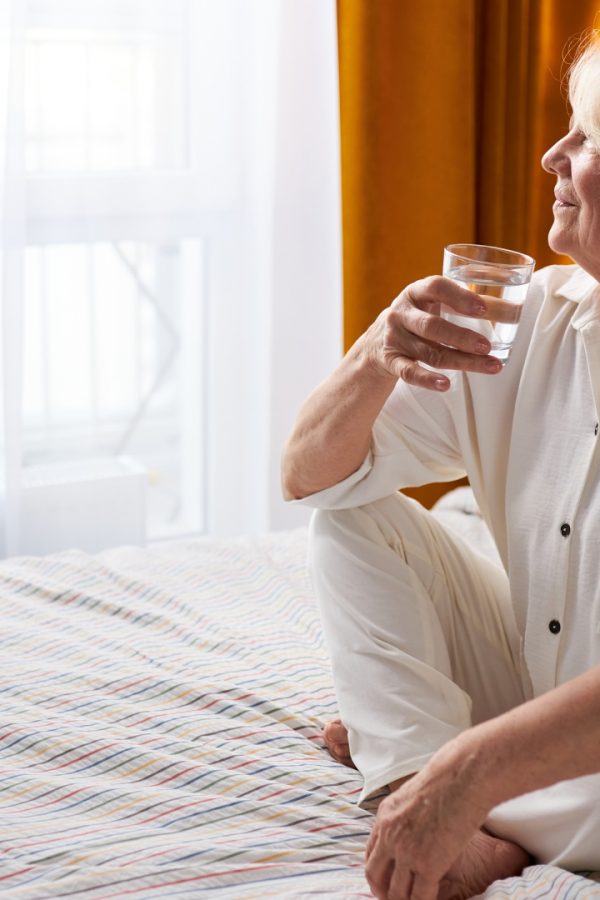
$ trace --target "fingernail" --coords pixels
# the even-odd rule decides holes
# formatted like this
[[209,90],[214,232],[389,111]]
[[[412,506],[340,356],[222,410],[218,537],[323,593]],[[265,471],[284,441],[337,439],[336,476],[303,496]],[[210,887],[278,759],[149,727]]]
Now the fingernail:
[[493,372],[499,371],[503,367],[498,359],[493,359],[486,362],[486,367],[488,371]]
[[475,304],[472,309],[473,314],[478,315],[484,315],[487,311],[487,309],[485,305],[481,304]]
[[478,341],[476,344],[476,351],[482,353],[487,354],[491,348],[491,345],[486,341]]
[[435,388],[438,390],[442,391],[446,390],[448,384],[447,380],[443,379],[436,379],[434,383]]

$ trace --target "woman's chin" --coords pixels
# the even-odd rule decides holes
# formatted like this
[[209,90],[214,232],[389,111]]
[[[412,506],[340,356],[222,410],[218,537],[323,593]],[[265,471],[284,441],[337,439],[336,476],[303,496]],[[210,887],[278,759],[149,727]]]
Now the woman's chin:
[[556,227],[556,222],[551,228],[548,235],[548,244],[551,250],[558,254],[563,255],[572,256],[573,246],[573,242],[568,240],[568,237],[562,229]]

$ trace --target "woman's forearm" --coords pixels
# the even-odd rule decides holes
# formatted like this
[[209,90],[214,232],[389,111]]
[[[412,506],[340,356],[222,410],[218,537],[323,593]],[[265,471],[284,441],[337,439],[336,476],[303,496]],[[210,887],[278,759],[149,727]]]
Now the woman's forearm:
[[331,375],[313,391],[301,408],[293,430],[286,444],[282,461],[282,484],[284,496],[288,500],[301,498],[337,483],[351,474],[361,465],[370,447],[372,426],[398,378],[375,369],[365,350],[365,334],[351,348]]
[[378,317],[354,345],[331,375],[312,393],[301,409],[294,428],[284,450],[282,462],[282,488],[286,500],[299,499],[336,484],[357,470],[368,452],[373,424],[399,377],[414,386],[430,390],[447,391],[451,381],[439,369],[451,369],[491,374],[501,370],[501,364],[487,356],[491,346],[478,332],[457,326],[440,317],[441,305],[450,306],[458,315],[487,317],[487,309],[483,299],[450,279],[433,276],[408,285]]
[[465,732],[452,742],[456,746],[450,751],[464,758],[470,757],[474,774],[491,807],[520,795],[543,788],[560,781],[600,772],[600,665],[540,696]]

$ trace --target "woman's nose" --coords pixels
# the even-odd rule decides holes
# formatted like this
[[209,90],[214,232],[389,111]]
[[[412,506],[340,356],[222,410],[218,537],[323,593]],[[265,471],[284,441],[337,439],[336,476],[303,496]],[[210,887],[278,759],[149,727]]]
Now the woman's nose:
[[554,174],[561,172],[570,165],[568,154],[565,152],[568,135],[564,135],[544,153],[541,160],[541,164],[545,171]]

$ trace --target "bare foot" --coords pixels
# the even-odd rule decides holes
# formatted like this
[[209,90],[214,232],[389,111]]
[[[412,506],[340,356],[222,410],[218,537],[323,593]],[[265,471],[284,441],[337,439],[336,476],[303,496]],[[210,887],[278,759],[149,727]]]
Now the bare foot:
[[[483,892],[493,881],[521,874],[522,870],[531,863],[529,856],[519,845],[496,837],[480,829],[472,838],[445,876],[440,885],[438,900],[465,900]],[[326,724],[323,731],[323,736],[330,755],[337,761],[347,766],[355,768],[349,750],[347,730],[339,718]],[[394,791],[410,778],[413,777],[413,773],[390,783],[389,788]]]
[[323,737],[329,752],[333,759],[349,767],[356,768],[350,755],[347,730],[339,718],[326,724],[323,730]]
[[[340,719],[335,719],[326,724],[323,730],[323,737],[327,748],[333,759],[349,767],[356,768],[354,763],[350,754],[347,729],[343,724]],[[392,782],[388,786],[391,791],[397,789],[402,783],[412,777],[413,773],[402,778]]]
[[474,836],[442,880],[437,900],[465,900],[483,892],[493,881],[521,874],[522,870],[530,863],[529,855],[520,847],[514,843],[497,838],[483,831],[478,831]]

